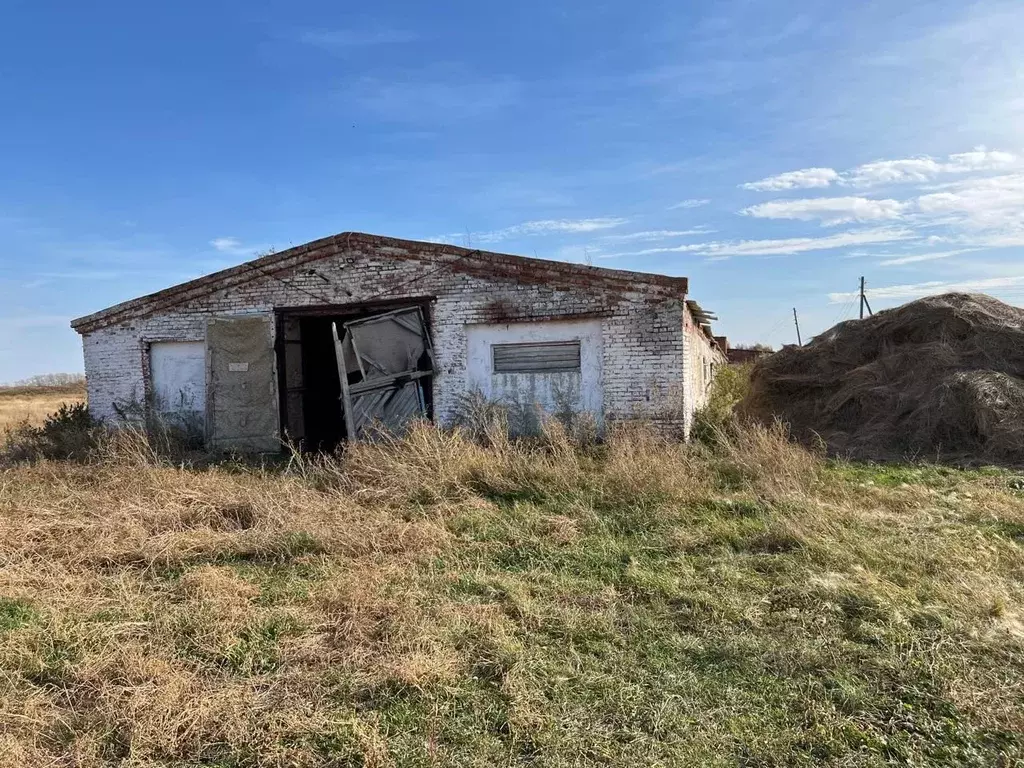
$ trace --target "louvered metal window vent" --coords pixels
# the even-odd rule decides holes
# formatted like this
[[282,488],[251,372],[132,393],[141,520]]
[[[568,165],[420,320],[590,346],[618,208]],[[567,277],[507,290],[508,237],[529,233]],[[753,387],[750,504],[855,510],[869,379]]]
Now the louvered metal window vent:
[[493,373],[498,374],[539,373],[548,373],[580,371],[581,364],[580,341],[575,341],[559,342],[501,344],[492,345]]

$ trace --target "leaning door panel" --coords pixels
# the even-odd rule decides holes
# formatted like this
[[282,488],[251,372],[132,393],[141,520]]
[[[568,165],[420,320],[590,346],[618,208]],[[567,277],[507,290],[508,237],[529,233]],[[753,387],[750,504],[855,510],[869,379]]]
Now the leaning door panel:
[[426,323],[421,310],[416,307],[393,311],[334,326],[336,353],[342,385],[342,407],[349,439],[361,439],[375,426],[394,433],[402,433],[411,421],[428,416],[426,391],[433,373],[433,355]]

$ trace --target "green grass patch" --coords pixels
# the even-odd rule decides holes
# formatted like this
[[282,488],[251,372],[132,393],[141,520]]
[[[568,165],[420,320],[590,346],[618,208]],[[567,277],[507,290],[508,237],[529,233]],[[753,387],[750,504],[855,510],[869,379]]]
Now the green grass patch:
[[[949,684],[957,666],[944,619],[919,608],[913,599],[831,571],[849,567],[849,556],[834,557],[785,521],[809,510],[746,498],[712,498],[698,505],[613,510],[534,493],[493,498],[498,507],[454,517],[448,524],[461,541],[457,553],[434,563],[431,569],[459,575],[448,583],[453,601],[498,607],[513,638],[499,653],[479,637],[462,637],[459,644],[473,661],[471,678],[394,701],[382,696],[374,702],[384,727],[404,764],[430,764],[427,744],[447,761],[482,761],[504,755],[543,765],[602,764],[795,765],[994,765],[1024,749],[1020,733],[979,722],[949,697]],[[839,481],[855,485],[869,479],[886,488],[911,483],[954,487],[990,473],[938,469],[847,467],[835,470]],[[559,513],[569,517],[578,536],[571,543],[545,534],[544,521]],[[976,643],[970,653],[987,654],[986,646]]]
[[271,606],[301,603],[309,597],[311,591],[325,576],[325,568],[321,562],[294,562],[288,563],[272,562],[264,563],[248,561],[230,563],[234,571],[244,580],[256,586],[260,591],[255,600],[257,605],[271,607]]
[[965,469],[958,469],[950,466],[929,464],[880,464],[834,461],[827,464],[833,477],[857,484],[875,485],[884,488],[892,488],[907,485],[917,485],[937,489],[949,489],[962,484],[966,481],[985,478],[1006,478],[1008,487],[1012,487],[1017,478],[1013,477],[1007,470],[995,467],[985,467]]
[[218,661],[234,673],[240,675],[256,675],[270,672],[277,668],[280,660],[280,640],[288,635],[300,633],[301,625],[291,617],[273,616],[254,623],[242,629],[236,642],[227,647]]
[[13,630],[26,626],[37,618],[37,613],[31,604],[24,600],[5,598],[0,598],[0,632]]

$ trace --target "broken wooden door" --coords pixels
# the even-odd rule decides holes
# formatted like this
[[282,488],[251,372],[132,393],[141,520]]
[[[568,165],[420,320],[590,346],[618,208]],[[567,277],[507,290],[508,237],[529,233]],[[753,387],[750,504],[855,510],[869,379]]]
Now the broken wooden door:
[[405,308],[333,326],[341,389],[342,408],[349,439],[361,439],[375,426],[396,434],[403,432],[411,421],[428,416],[427,392],[433,372],[433,355],[425,319],[420,308]]
[[277,387],[272,332],[273,323],[270,316],[213,317],[208,321],[206,335],[208,362],[207,415],[209,444],[214,450],[271,451],[280,450]]

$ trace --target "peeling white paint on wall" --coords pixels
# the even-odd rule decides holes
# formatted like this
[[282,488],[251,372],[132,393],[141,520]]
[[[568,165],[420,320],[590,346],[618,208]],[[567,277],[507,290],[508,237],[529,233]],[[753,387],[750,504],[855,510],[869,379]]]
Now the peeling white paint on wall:
[[[119,404],[143,403],[155,394],[173,400],[181,384],[153,382],[152,346],[167,342],[204,343],[209,318],[257,313],[272,319],[283,309],[366,305],[386,301],[389,306],[418,305],[430,299],[429,320],[434,352],[433,410],[436,421],[449,425],[458,415],[466,394],[476,389],[495,398],[510,394],[556,411],[560,400],[573,399],[575,410],[591,412],[606,421],[646,419],[672,435],[682,435],[706,396],[708,363],[724,364],[724,358],[686,309],[686,280],[525,259],[349,233],[273,256],[274,263],[252,268],[246,265],[110,309],[106,318],[76,320],[76,328],[82,333],[90,412],[97,418],[116,422],[123,411]],[[490,347],[497,343],[546,343],[577,339],[581,346],[579,372],[563,370],[547,373],[493,375]],[[207,402],[216,398],[216,386],[206,391],[206,374],[190,376]],[[241,356],[228,359],[224,367],[249,360]]]
[[[600,320],[558,321],[501,324],[472,324],[466,326],[467,352],[467,390],[480,392],[489,400],[525,406],[538,406],[546,412],[553,413],[570,409],[576,413],[589,412],[600,420],[603,408],[602,370],[603,348],[602,324]],[[580,345],[580,370],[537,373],[493,373],[493,345],[560,342],[578,341]]]
[[149,346],[152,389],[156,409],[163,415],[205,414],[206,404],[206,364],[205,343],[198,342],[153,341]]

